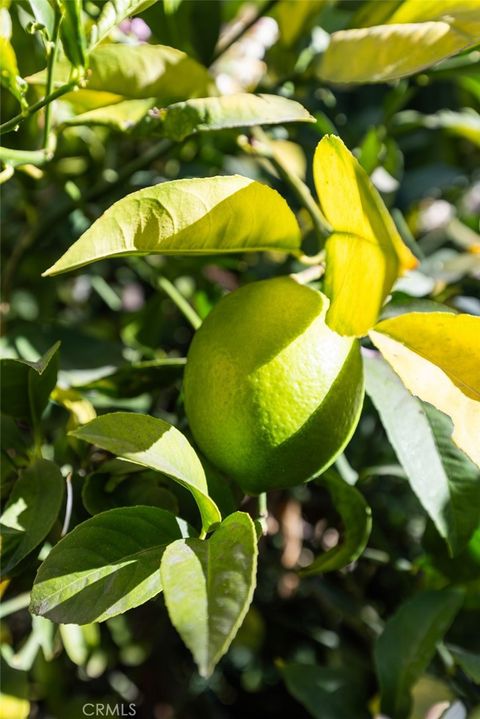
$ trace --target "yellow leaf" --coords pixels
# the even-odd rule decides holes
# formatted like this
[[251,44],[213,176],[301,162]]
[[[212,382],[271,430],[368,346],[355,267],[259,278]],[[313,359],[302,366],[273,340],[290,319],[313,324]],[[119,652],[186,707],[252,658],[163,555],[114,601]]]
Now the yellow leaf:
[[328,4],[328,0],[302,0],[302,2],[291,2],[291,0],[281,0],[276,5],[272,13],[278,24],[280,39],[284,46],[291,47],[312,23],[323,8]]
[[340,334],[362,336],[375,324],[384,301],[399,275],[417,265],[416,259],[404,244],[380,196],[363,169],[338,137],[326,135],[318,145],[314,159],[314,176],[317,193],[323,213],[334,229],[326,244],[327,266],[325,280],[325,292],[332,301],[327,316],[327,324]]
[[72,430],[95,419],[97,415],[95,409],[89,400],[85,399],[78,391],[71,389],[64,389],[56,386],[51,395],[52,400],[63,406],[71,414],[67,426],[68,430]]
[[453,440],[480,467],[480,318],[464,314],[457,315],[443,312],[430,313],[410,313],[380,322],[370,333],[371,339],[394,369],[411,392],[451,417],[454,424]]
[[405,23],[416,23],[428,21],[443,21],[448,23],[455,32],[464,36],[465,41],[477,42],[480,35],[480,16],[478,0],[430,0],[423,0],[419,2],[415,0],[404,0],[393,14],[387,20],[388,24]]
[[[480,38],[478,34],[465,34],[463,26],[458,25],[458,32],[448,22],[440,21],[389,24],[339,31],[332,34],[331,41],[320,62],[318,73],[322,80],[335,84],[366,83],[384,82],[401,78],[421,71],[458,52],[479,42]],[[345,58],[353,58],[349,63]]]

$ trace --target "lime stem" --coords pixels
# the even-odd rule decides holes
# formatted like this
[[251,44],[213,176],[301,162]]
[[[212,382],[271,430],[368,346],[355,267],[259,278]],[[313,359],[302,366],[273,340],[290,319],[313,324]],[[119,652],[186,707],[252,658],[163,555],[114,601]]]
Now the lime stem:
[[267,521],[268,519],[267,494],[265,491],[258,496],[258,520],[262,530],[263,535],[267,535],[268,531]]
[[17,115],[1,125],[0,126],[0,135],[16,129],[20,123],[41,109],[60,97],[77,88],[79,83],[76,80],[65,84],[60,87],[34,104],[30,106],[23,112]]
[[172,282],[165,277],[161,276],[158,280],[158,286],[166,293],[189,322],[195,330],[201,326],[202,320],[193,308],[178,290]]
[[319,242],[319,248],[322,249],[326,239],[332,234],[333,229],[323,214],[319,206],[314,199],[309,188],[298,176],[291,172],[282,159],[274,150],[266,135],[261,128],[254,128],[252,132],[252,141],[248,146],[243,142],[239,143],[243,150],[248,153],[261,157],[270,161],[279,176],[290,188],[302,206],[306,209],[310,216]]
[[[54,79],[54,74],[59,44],[59,33],[62,16],[56,7],[52,41],[48,46],[47,82],[45,92],[47,97],[52,94]],[[43,145],[46,151],[53,152],[55,144],[55,136],[51,135],[51,116],[52,104],[51,102],[46,105],[45,110],[44,141]]]

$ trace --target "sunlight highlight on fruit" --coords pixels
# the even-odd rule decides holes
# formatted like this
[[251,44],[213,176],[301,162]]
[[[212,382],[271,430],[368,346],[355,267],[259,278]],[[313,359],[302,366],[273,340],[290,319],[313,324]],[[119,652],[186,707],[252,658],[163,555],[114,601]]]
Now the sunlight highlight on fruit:
[[209,315],[193,340],[188,357],[184,384],[186,410],[192,432],[200,448],[213,463],[238,482],[247,493],[254,494],[270,489],[295,485],[305,481],[327,468],[348,443],[357,425],[364,395],[362,366],[358,341],[337,335],[324,323],[329,300],[320,292],[300,284],[289,276],[250,284],[224,298]]

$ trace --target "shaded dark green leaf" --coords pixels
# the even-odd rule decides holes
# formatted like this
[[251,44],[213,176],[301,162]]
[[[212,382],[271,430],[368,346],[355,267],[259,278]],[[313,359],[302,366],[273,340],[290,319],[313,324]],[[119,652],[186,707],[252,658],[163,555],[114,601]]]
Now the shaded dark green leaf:
[[437,643],[442,639],[460,608],[463,600],[462,592],[453,588],[439,591],[427,591],[419,594],[405,602],[387,622],[383,632],[377,640],[374,653],[376,669],[380,687],[382,712],[396,719],[405,719],[409,714],[411,703],[411,688],[428,666],[435,652]]
[[371,510],[362,495],[357,489],[346,482],[333,470],[328,470],[316,481],[329,491],[334,506],[341,518],[344,531],[343,541],[340,541],[338,545],[319,556],[308,566],[302,572],[303,576],[322,573],[339,569],[354,561],[361,555],[367,544],[371,529]]
[[185,358],[167,358],[135,363],[129,366],[120,367],[111,373],[91,382],[78,386],[82,391],[94,390],[115,398],[122,397],[135,397],[145,392],[162,389],[175,383],[182,376],[186,360]]
[[2,411],[6,414],[14,417],[31,419],[34,424],[38,422],[47,403],[51,392],[56,385],[59,359],[58,352],[61,343],[57,342],[36,362],[30,362],[10,358],[0,360],[2,378],[1,389],[1,397]]
[[341,669],[322,667],[312,664],[290,663],[280,669],[288,690],[307,710],[316,719],[337,719],[344,717],[350,719],[366,719],[369,715],[364,706],[365,698],[353,678]]
[[63,501],[65,482],[59,469],[54,463],[44,459],[40,459],[22,472],[15,485],[0,519],[0,523],[2,534],[2,547],[1,551],[2,565],[2,573],[7,574],[42,542],[49,533],[59,514]]
[[60,27],[61,36],[64,50],[67,57],[75,68],[85,68],[87,61],[85,32],[82,15],[82,4],[81,0],[61,0],[61,7],[63,11],[63,20]]

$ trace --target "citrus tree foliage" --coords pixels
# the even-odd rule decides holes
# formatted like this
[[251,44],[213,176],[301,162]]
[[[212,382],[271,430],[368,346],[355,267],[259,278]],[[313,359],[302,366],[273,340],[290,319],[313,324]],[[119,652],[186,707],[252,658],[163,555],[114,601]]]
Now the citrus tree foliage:
[[5,217],[1,349],[2,508],[1,517],[2,717],[80,716],[87,701],[107,708],[133,702],[142,716],[212,717],[289,716],[341,719],[480,716],[478,625],[480,621],[480,399],[479,75],[480,9],[477,0],[275,0],[250,3],[234,0],[6,0],[0,4],[1,120],[0,177]]

